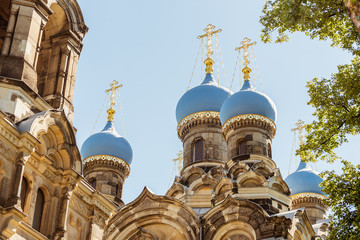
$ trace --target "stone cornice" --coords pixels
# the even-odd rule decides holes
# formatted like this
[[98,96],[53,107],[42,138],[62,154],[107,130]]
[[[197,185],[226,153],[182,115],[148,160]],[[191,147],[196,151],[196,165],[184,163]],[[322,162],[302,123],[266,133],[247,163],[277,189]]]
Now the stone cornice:
[[21,151],[26,152],[29,154],[33,152],[35,147],[35,145],[39,143],[39,140],[29,133],[28,132],[20,133],[18,131],[14,125],[6,119],[6,116],[2,117],[1,115],[0,124],[0,136],[1,136],[5,139],[11,144],[12,144]]
[[263,116],[256,114],[242,114],[244,115],[239,115],[229,119],[222,126],[222,131],[223,135],[226,140],[231,132],[239,128],[244,127],[253,127],[260,128],[266,130],[269,134],[272,139],[275,135],[276,131],[276,126],[274,122],[270,119],[264,116]]
[[268,187],[248,187],[246,188],[239,188],[239,193],[235,194],[231,194],[233,198],[245,199],[249,200],[250,199],[258,199],[267,198],[276,200],[288,206],[290,206],[291,201],[290,197],[276,190],[272,189]]
[[295,200],[301,198],[308,197],[312,197],[321,199],[325,199],[328,198],[323,195],[316,193],[312,193],[308,192],[306,193],[300,193],[292,195],[291,196],[292,199]]
[[177,126],[177,130],[178,136],[181,140],[183,140],[185,136],[190,130],[191,128],[204,124],[211,124],[221,126],[219,114],[219,112],[211,111],[206,111],[202,112],[198,112],[187,116],[182,119]]
[[305,203],[314,203],[318,204],[323,207],[327,209],[328,208],[323,202],[324,199],[327,199],[327,197],[317,193],[298,193],[300,194],[295,194],[291,196],[292,200],[292,206],[296,208],[301,205]]
[[125,178],[129,175],[130,171],[130,167],[128,163],[122,159],[113,156],[103,155],[96,155],[87,158],[83,160],[84,168],[84,174],[86,174],[85,172],[90,169],[92,169],[98,167],[102,167],[115,169],[120,171],[125,174]]

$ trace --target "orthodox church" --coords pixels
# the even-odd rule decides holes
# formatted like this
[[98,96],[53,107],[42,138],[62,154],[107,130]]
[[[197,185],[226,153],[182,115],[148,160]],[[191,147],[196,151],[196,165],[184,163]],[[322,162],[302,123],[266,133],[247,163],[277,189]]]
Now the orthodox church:
[[234,93],[219,85],[213,77],[212,35],[218,31],[211,24],[205,29],[206,33],[198,37],[207,38],[206,76],[201,84],[184,93],[176,106],[177,134],[183,145],[183,156],[182,169],[164,196],[155,195],[145,187],[141,194],[132,202],[125,205],[122,199],[124,183],[131,170],[132,152],[130,143],[115,130],[114,123],[114,94],[119,85],[114,81],[110,87],[111,103],[108,113],[108,120],[103,130],[90,136],[84,143],[80,152],[75,139],[76,128],[72,125],[74,109],[72,102],[78,60],[83,46],[82,41],[88,29],[85,24],[80,8],[76,0],[5,0],[0,2],[0,211],[0,239],[73,239],[150,240],[177,239],[192,240],[229,239],[234,240],[277,239],[325,239],[328,225],[326,218],[327,207],[321,201],[326,197],[318,186],[322,180],[305,162],[300,162],[298,169],[284,180],[272,156],[272,142],[276,132],[276,107],[268,96],[256,90],[251,84],[248,47],[254,44],[245,38],[240,49],[244,52],[243,87]]

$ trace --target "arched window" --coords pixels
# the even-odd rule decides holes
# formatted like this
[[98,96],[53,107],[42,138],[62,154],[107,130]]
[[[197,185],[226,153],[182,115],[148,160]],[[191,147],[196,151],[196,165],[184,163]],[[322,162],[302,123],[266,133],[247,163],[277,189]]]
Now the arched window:
[[90,180],[89,178],[89,182],[94,189],[96,189],[96,179],[95,178],[91,178]]
[[253,141],[253,137],[250,133],[249,135],[247,135],[243,138],[238,141],[237,144],[237,151],[238,155],[247,154],[253,153],[252,152],[252,147],[251,145],[247,146],[247,142],[249,141]]
[[268,152],[268,157],[271,158],[272,158],[272,154],[271,145],[272,144],[268,143],[268,150],[267,148]]
[[45,196],[42,190],[39,188],[37,192],[37,195],[35,205],[35,209],[34,214],[32,227],[38,231],[40,232],[42,216],[43,214],[43,209],[45,202]]
[[193,155],[193,160],[195,161],[199,161],[204,159],[204,141],[201,139],[197,140],[196,140],[194,144]]
[[238,142],[237,147],[238,155],[245,154],[246,154],[246,142],[243,138],[242,140]]
[[21,188],[20,197],[21,203],[21,207],[24,212],[25,203],[28,190],[28,183],[24,176],[22,179]]
[[116,184],[116,196],[120,198],[121,198],[122,194],[122,186],[118,184],[117,186]]

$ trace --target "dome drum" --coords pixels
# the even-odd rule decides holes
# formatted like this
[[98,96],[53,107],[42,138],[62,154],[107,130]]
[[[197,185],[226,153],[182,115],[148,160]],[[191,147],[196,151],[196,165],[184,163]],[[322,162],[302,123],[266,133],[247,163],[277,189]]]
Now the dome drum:
[[207,111],[203,112],[198,112],[190,115],[182,119],[179,123],[177,127],[177,131],[179,139],[181,139],[181,141],[183,141],[187,133],[193,128],[202,125],[211,125],[221,127],[220,119],[219,116],[219,112]]
[[276,124],[270,119],[264,116],[263,116],[256,114],[243,114],[231,118],[224,123],[222,127],[222,132],[224,137],[226,141],[228,140],[231,133],[238,129],[242,128],[243,129],[248,127],[252,127],[259,128],[265,130],[269,137],[272,139],[274,138],[276,131]]
[[127,178],[130,172],[130,168],[129,164],[125,161],[119,158],[110,156],[102,155],[98,155],[96,156],[92,156],[87,158],[83,160],[84,167],[83,168],[84,175],[86,175],[91,172],[93,171],[97,171],[102,168],[105,170],[112,169],[117,170],[117,172],[121,173],[123,179]]

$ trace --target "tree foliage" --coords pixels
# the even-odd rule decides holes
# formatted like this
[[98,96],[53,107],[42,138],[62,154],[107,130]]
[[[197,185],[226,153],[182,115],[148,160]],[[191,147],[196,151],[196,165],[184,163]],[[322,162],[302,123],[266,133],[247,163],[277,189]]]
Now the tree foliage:
[[344,165],[343,169],[343,174],[338,175],[333,171],[326,171],[320,175],[326,180],[322,184],[324,191],[328,196],[325,203],[332,208],[331,225],[331,231],[328,239],[331,240],[343,239],[350,240],[355,240],[359,239],[360,233],[360,191],[359,193],[360,185],[360,165],[355,166],[346,161],[342,161]]
[[348,9],[342,0],[276,0],[274,1],[267,1],[263,10],[264,15],[261,17],[260,21],[264,27],[262,31],[262,41],[269,42],[272,40],[272,34],[277,31],[277,34],[275,42],[283,42],[289,39],[286,33],[303,32],[312,38],[317,38],[321,40],[331,39],[332,45],[349,50],[355,55],[360,55],[359,45],[360,41],[360,36],[348,15]]
[[[338,72],[333,74],[330,79],[315,78],[307,83],[308,92],[310,97],[309,104],[313,106],[315,110],[313,114],[316,119],[311,123],[306,125],[307,135],[305,144],[301,145],[297,153],[303,160],[308,161],[326,160],[332,162],[338,158],[334,150],[346,141],[349,134],[355,135],[360,133],[360,34],[360,0],[275,0],[266,2],[260,22],[263,24],[262,41],[267,42],[272,41],[272,35],[275,34],[277,43],[288,41],[288,33],[303,32],[312,39],[330,40],[333,47],[339,47],[352,53],[353,57],[351,63],[338,66]],[[325,203],[333,209],[330,235],[330,239],[359,239],[360,233],[360,214],[359,210],[360,202],[360,165],[355,167],[348,162],[344,161],[343,174],[338,175],[333,171],[326,171],[321,175],[326,178],[323,183],[324,191],[329,196]]]
[[316,78],[307,83],[308,91],[310,98],[309,102],[315,109],[314,115],[318,118],[310,124],[307,124],[306,129],[308,134],[306,143],[302,145],[298,151],[302,158],[312,162],[318,159],[325,160],[331,162],[338,158],[334,150],[347,140],[346,135],[349,134],[355,135],[360,133],[360,59],[357,57],[349,64],[338,66],[338,73],[332,75],[331,79],[320,79]]
[[262,41],[267,42],[272,41],[272,34],[276,33],[276,42],[280,43],[289,40],[287,34],[298,31],[303,32],[312,38],[316,38],[320,40],[332,40],[332,46],[339,47],[349,51],[353,54],[354,58],[351,63],[338,66],[338,73],[333,74],[331,79],[315,78],[307,83],[308,91],[310,98],[309,104],[315,108],[314,115],[317,119],[306,126],[308,133],[306,142],[297,152],[304,160],[309,161],[325,160],[332,162],[338,158],[334,150],[347,140],[347,134],[351,134],[355,135],[360,133],[360,125],[359,121],[360,115],[360,103],[359,99],[360,91],[360,45],[360,35],[349,16],[349,8],[344,4],[350,0],[275,0],[273,1],[267,1],[263,10],[264,14],[260,20],[264,27],[262,31]]

